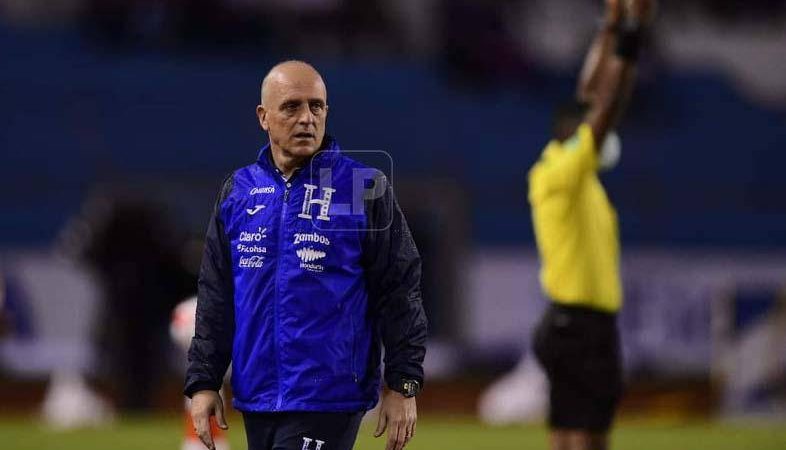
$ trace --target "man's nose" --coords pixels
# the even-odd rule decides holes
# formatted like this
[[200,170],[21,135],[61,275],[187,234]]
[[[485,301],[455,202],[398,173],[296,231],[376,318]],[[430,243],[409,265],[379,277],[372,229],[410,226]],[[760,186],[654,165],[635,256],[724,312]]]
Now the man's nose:
[[316,119],[312,113],[309,107],[302,108],[302,109],[298,118],[298,122],[302,124],[311,124],[315,123]]

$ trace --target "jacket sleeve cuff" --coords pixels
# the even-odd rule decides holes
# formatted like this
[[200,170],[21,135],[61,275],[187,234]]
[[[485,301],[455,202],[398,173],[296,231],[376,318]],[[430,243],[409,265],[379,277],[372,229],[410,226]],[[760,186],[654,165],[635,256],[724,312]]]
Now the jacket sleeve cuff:
[[423,377],[410,375],[400,372],[385,372],[385,381],[386,385],[389,389],[396,390],[401,386],[404,379],[417,381],[422,389],[423,387]]
[[183,392],[186,397],[192,398],[194,394],[200,391],[206,390],[219,391],[220,387],[217,388],[214,383],[202,380],[203,381],[196,381],[187,385]]

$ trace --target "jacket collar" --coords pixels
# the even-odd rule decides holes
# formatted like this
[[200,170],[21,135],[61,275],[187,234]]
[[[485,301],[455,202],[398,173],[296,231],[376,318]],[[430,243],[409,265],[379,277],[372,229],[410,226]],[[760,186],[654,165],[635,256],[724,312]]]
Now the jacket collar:
[[[341,152],[340,148],[336,140],[331,136],[325,135],[319,151],[304,165],[316,164],[322,167],[332,166],[334,162]],[[262,147],[258,155],[257,162],[262,168],[276,173],[277,168],[273,162],[270,143]]]

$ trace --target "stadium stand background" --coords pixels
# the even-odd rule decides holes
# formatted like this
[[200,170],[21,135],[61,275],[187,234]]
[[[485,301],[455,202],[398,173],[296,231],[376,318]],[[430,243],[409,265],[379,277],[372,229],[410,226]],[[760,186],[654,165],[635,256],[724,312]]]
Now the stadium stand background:
[[[2,351],[7,369],[26,353],[31,370],[6,370],[5,393],[15,389],[15,377],[41,379],[41,374],[69,359],[79,371],[96,364],[79,349],[88,346],[85,320],[62,320],[71,302],[78,311],[92,311],[100,297],[78,282],[63,289],[63,268],[49,254],[83,229],[74,225],[96,195],[159,196],[185,242],[199,238],[219,182],[228,171],[251,161],[264,141],[253,114],[261,75],[278,60],[296,57],[312,61],[327,79],[331,112],[328,129],[347,150],[382,150],[392,154],[394,181],[409,193],[401,201],[414,216],[415,235],[429,251],[431,314],[436,320],[432,370],[449,381],[467,375],[480,379],[455,386],[460,398],[424,400],[465,412],[491,377],[512,366],[527,344],[526,329],[540,307],[524,176],[547,139],[553,107],[573,94],[574,80],[599,6],[589,1],[331,1],[263,2],[241,1],[156,2],[4,0],[0,2],[0,100],[0,269],[10,280],[50,286],[32,293],[25,324],[26,336],[49,333],[44,353]],[[786,14],[783,1],[752,1],[741,15],[734,2],[663,2],[663,14],[644,62],[642,80],[622,129],[623,165],[603,178],[621,219],[628,303],[624,317],[628,369],[642,382],[689,378],[691,390],[699,379],[702,412],[715,413],[724,402],[741,411],[759,399],[780,399],[786,365],[765,369],[764,385],[712,384],[720,378],[750,379],[735,361],[747,353],[756,363],[770,353],[786,354],[778,344],[747,344],[738,337],[752,331],[776,329],[786,283],[786,153]],[[72,324],[80,337],[58,358],[59,322]],[[461,218],[460,230],[444,231],[449,218]],[[417,201],[424,192],[436,192],[422,208]],[[689,409],[698,399],[689,395],[679,406]],[[176,388],[177,376],[171,375],[168,388]],[[294,38],[288,30],[306,30]]]

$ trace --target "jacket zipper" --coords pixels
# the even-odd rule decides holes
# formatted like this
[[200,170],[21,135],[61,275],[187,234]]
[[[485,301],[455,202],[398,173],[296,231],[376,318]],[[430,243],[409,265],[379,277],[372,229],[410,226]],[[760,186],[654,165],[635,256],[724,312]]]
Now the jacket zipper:
[[356,384],[358,382],[358,378],[356,364],[356,334],[354,321],[350,315],[350,320],[351,340],[351,355],[350,368],[353,380]]
[[280,410],[283,402],[283,396],[282,385],[280,352],[278,347],[281,341],[279,330],[279,325],[278,304],[282,299],[279,280],[283,256],[282,252],[284,241],[284,228],[286,225],[286,213],[288,204],[288,200],[291,187],[291,182],[287,181],[283,199],[282,209],[279,228],[278,255],[278,260],[276,268],[276,297],[274,303],[274,323],[276,339],[274,346],[276,354],[278,385],[278,395],[275,410]]

